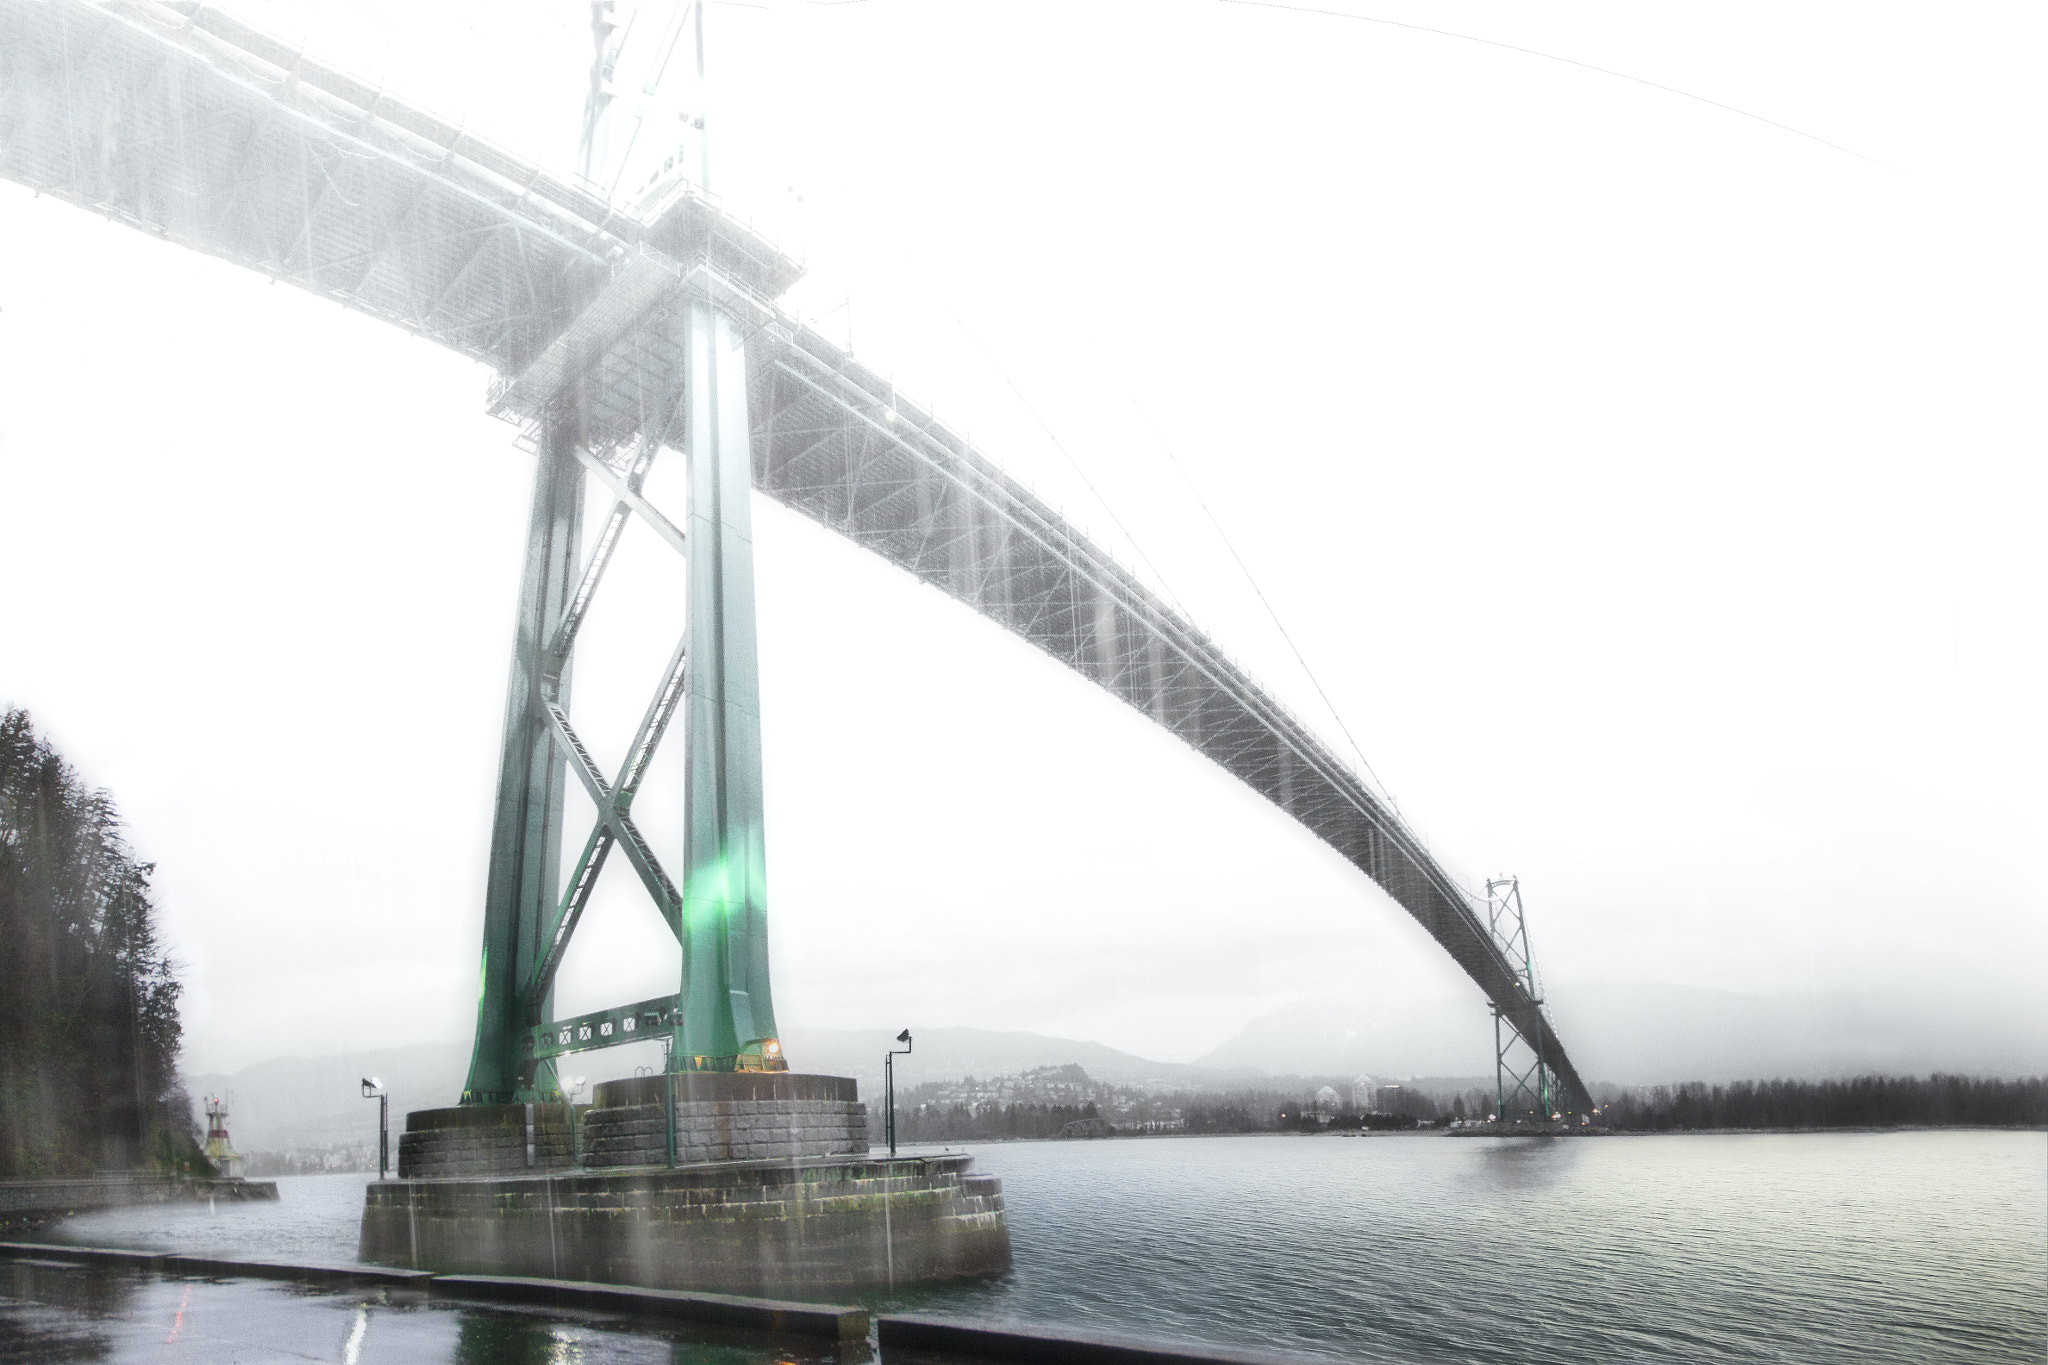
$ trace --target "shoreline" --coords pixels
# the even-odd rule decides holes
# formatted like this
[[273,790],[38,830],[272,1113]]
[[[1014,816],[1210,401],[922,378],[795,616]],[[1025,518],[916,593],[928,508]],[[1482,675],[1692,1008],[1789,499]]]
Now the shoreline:
[[1976,1124],[1924,1125],[1876,1125],[1747,1128],[1652,1129],[1604,1130],[1602,1135],[1615,1137],[1772,1135],[1790,1135],[1836,1133],[1874,1134],[1910,1132],[2028,1132],[2048,1134],[2048,1125],[2034,1124],[2006,1125]]
[[[1879,1125],[1750,1128],[1645,1129],[1606,1129],[1568,1130],[1552,1133],[1484,1133],[1470,1136],[1513,1137],[1604,1137],[1629,1138],[1707,1136],[1924,1133],[1928,1132],[2026,1132],[2048,1135],[2048,1125],[1955,1124],[1951,1125]],[[1196,1140],[1241,1137],[1308,1138],[1391,1138],[1451,1136],[1453,1130],[1424,1127],[1404,1130],[1325,1130],[1316,1132],[1261,1130],[1227,1133],[1116,1133],[1094,1138],[1026,1137],[996,1137],[898,1143],[903,1150],[919,1148],[949,1151],[996,1145],[1155,1140]]]

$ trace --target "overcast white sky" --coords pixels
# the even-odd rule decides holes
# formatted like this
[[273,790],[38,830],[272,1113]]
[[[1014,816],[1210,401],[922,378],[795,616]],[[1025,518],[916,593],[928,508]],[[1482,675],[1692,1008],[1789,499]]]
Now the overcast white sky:
[[[712,8],[714,188],[812,269],[791,302],[1134,561],[1103,500],[1187,609],[1328,736],[1336,727],[1164,452],[1192,476],[1401,807],[1461,874],[1519,873],[1552,996],[1578,982],[1659,981],[1750,991],[1898,993],[1963,1014],[2034,997],[2044,956],[2042,630],[2043,21],[2038,6],[1351,4],[1310,12],[1222,1],[1012,5],[768,2]],[[485,373],[389,328],[18,189],[0,185],[0,570],[10,588],[0,687],[122,804],[188,970],[188,1065],[226,1069],[273,1055],[469,1035],[488,823],[530,462],[481,411]],[[777,1005],[784,1027],[966,1024],[1082,1036],[1181,1061],[1297,996],[1430,1000],[1472,990],[1395,906],[1325,848],[1142,719],[970,613],[774,505],[756,500]],[[433,5],[411,0],[241,0],[229,7],[549,165],[572,164],[588,47],[578,0]],[[634,723],[679,619],[660,546],[631,544],[578,663],[577,710],[601,747]],[[623,879],[587,922],[557,995],[565,1013],[674,989],[674,944]],[[1588,1076],[1600,1075],[1600,1039],[1567,1039]],[[1085,488],[1018,390],[1102,495]]]

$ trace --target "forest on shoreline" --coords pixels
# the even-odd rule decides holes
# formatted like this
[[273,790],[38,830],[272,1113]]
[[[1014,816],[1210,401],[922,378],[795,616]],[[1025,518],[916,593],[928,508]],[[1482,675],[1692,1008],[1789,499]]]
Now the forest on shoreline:
[[2004,1080],[1938,1074],[1922,1078],[1875,1075],[1816,1082],[1783,1080],[1739,1082],[1712,1086],[1701,1083],[1623,1091],[1601,1107],[1600,1123],[1613,1130],[1633,1132],[1930,1127],[2048,1127],[2048,1077]]
[[[1609,1133],[1644,1133],[1935,1128],[2048,1128],[2048,1078],[1990,1079],[1945,1075],[1898,1077],[1876,1075],[1829,1081],[1778,1080],[1631,1088],[1600,1087],[1602,1105],[1595,1122]],[[1488,1117],[1480,1091],[1435,1097],[1416,1091],[1403,1096],[1400,1112],[1363,1112],[1350,1105],[1318,1104],[1314,1098],[1273,1087],[1224,1094],[1188,1092],[1150,1094],[1141,1103],[1122,1093],[1076,1103],[984,1102],[919,1103],[914,1092],[896,1114],[900,1142],[945,1143],[1085,1137],[1430,1130],[1447,1128],[1455,1121]]]
[[0,1179],[66,1178],[106,1170],[151,1169],[166,1173],[213,1174],[197,1144],[192,1108],[177,1072],[180,985],[173,960],[160,942],[150,880],[154,867],[134,857],[110,794],[89,786],[47,740],[38,737],[27,712],[9,707],[0,716],[0,945],[0,1013],[11,1033],[0,1053]]

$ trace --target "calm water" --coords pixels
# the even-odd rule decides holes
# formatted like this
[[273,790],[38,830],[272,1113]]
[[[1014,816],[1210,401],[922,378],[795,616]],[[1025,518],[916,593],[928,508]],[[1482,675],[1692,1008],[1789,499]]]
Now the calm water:
[[144,1205],[83,1214],[35,1235],[34,1241],[80,1245],[144,1248],[298,1263],[355,1263],[367,1174],[279,1178],[278,1202]]
[[[2041,1134],[1952,1132],[1535,1140],[1315,1136],[1013,1144],[974,1148],[981,1168],[1004,1177],[1017,1265],[1003,1280],[882,1301],[875,1306],[1067,1324],[1365,1360],[1519,1362],[1534,1360],[1738,1362],[1916,1361],[2042,1362],[2048,1344],[2048,1141]],[[107,1211],[73,1220],[59,1231],[77,1243],[173,1246],[288,1259],[353,1260],[362,1176],[281,1180],[282,1204]]]

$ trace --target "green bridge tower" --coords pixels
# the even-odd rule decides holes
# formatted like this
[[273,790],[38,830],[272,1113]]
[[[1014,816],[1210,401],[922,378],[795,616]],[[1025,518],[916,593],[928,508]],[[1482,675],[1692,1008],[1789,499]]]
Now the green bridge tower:
[[[554,1059],[566,1052],[664,1038],[673,1071],[784,1070],[769,988],[746,362],[742,333],[695,273],[663,282],[658,300],[603,348],[653,378],[641,386],[636,437],[606,445],[602,433],[621,424],[581,403],[575,368],[566,363],[530,382],[560,382],[538,425],[537,467],[506,712],[487,885],[478,1020],[464,1104],[501,1103],[555,1096]],[[628,520],[638,516],[686,557],[688,622],[623,763],[611,779],[599,771],[570,720],[571,666],[576,636]],[[682,946],[677,993],[565,1021],[552,1017],[553,980],[598,876],[614,853],[628,861]],[[632,819],[632,805],[654,753],[679,711],[687,772],[685,851],[680,883],[663,868]],[[679,526],[640,496],[649,466],[678,433],[687,467],[688,512]],[[574,776],[600,812],[566,881],[561,877],[566,782]],[[589,552],[581,545],[586,496],[595,482],[613,498],[610,514]],[[602,319],[617,298],[646,298],[644,276],[616,280],[583,315]]]

